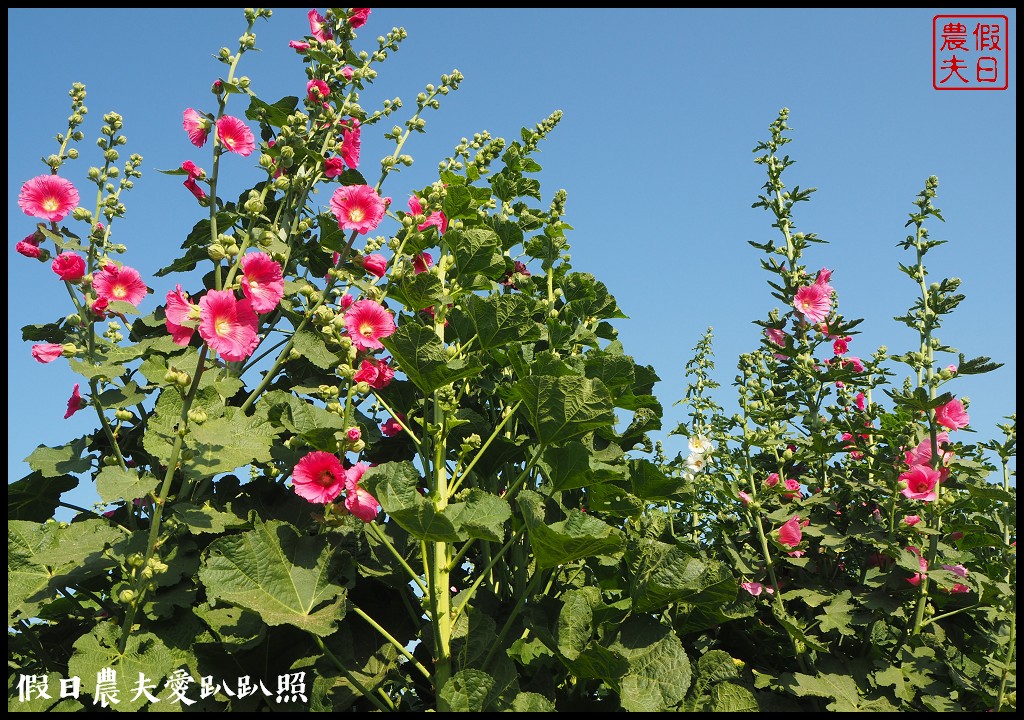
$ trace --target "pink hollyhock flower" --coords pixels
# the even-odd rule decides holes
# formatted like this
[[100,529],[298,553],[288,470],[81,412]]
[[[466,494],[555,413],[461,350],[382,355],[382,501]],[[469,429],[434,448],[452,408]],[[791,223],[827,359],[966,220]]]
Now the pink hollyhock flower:
[[962,429],[968,426],[969,422],[969,417],[965,410],[961,401],[954,398],[945,404],[935,409],[935,418],[937,423],[952,430]]
[[84,277],[86,269],[85,260],[80,256],[74,253],[61,253],[54,258],[51,264],[52,270],[63,280],[69,282],[76,282],[80,280]]
[[795,296],[793,305],[796,311],[802,314],[809,322],[816,323],[825,319],[831,310],[831,296],[824,286],[817,284],[800,287]]
[[957,577],[962,579],[966,579],[969,573],[968,569],[962,564],[955,565],[941,565],[942,568],[950,572]]
[[759,596],[763,592],[769,595],[774,594],[774,588],[770,586],[766,586],[758,582],[747,582],[740,585],[741,588],[745,590],[751,595],[755,597]]
[[[355,298],[350,295],[346,294],[339,297],[339,305],[342,310],[347,310],[355,302]],[[334,263],[337,264],[338,260],[340,257],[338,253],[335,253]]]
[[828,296],[831,296],[833,289],[829,283],[832,275],[833,271],[825,268],[822,268],[818,273],[815,282],[815,284],[821,287],[826,292]]
[[367,21],[372,9],[367,8],[353,8],[351,14],[348,19],[349,24],[354,28],[362,27]]
[[955,375],[957,372],[957,367],[958,366],[950,364],[952,365],[947,366],[946,370],[950,372],[951,374]]
[[42,343],[32,346],[31,353],[32,357],[37,361],[44,364],[51,362],[55,360],[63,354],[63,345],[51,343]]
[[952,588],[948,589],[950,593],[969,593],[971,588],[961,583],[955,583]]
[[[929,465],[932,457],[930,438],[925,438],[912,450],[904,453],[905,462],[908,466],[921,465]],[[937,434],[936,439],[936,443],[939,450],[943,465],[948,465],[951,461],[954,455],[951,451],[942,449],[944,445],[948,444],[949,440],[949,434],[944,431]]]
[[200,187],[195,179],[189,176],[183,183],[183,184],[194,196],[197,200],[203,200],[206,196],[205,191]]
[[308,42],[293,40],[288,43],[289,47],[296,50],[299,53],[303,53],[310,48],[310,44]]
[[335,500],[346,486],[347,475],[339,459],[332,454],[324,451],[313,451],[304,456],[294,468],[292,479],[293,488],[297,495],[313,503],[329,503]]
[[268,313],[275,309],[283,296],[283,272],[281,266],[264,252],[255,252],[244,255],[241,261],[243,276],[241,288],[245,297],[249,299],[253,309],[258,313]]
[[899,480],[907,483],[906,487],[900,492],[909,499],[914,499],[929,502],[936,500],[937,496],[935,489],[939,481],[940,476],[939,472],[925,465],[915,465],[899,476]]
[[922,556],[920,550],[913,546],[909,546],[905,549],[918,557],[920,572],[914,574],[909,578],[906,579],[908,583],[914,586],[919,586],[923,575],[927,572],[928,566],[927,560]]
[[390,418],[382,424],[381,429],[382,434],[387,437],[394,437],[402,432],[402,426],[395,418]]
[[359,120],[355,118],[351,118],[341,123],[341,144],[339,150],[341,157],[348,166],[353,169],[357,168],[360,159],[361,143],[361,128]]
[[183,170],[187,173],[189,177],[199,179],[205,176],[205,170],[196,166],[191,160],[187,160],[182,163],[181,168]]
[[773,328],[766,328],[765,333],[768,340],[777,346],[781,347],[785,347],[785,334],[781,329]]
[[339,157],[333,157],[325,160],[324,171],[325,178],[333,178],[339,176],[345,170],[345,162],[343,158]]
[[385,257],[379,254],[372,254],[364,257],[362,263],[365,270],[377,277],[383,277],[386,273],[388,261]]
[[745,506],[749,505],[753,500],[753,499],[749,494],[744,491],[739,491],[738,495],[740,499]]
[[307,82],[307,97],[310,102],[318,103],[330,96],[330,89],[326,82],[321,79],[312,79]]
[[365,359],[361,362],[360,370],[353,375],[353,382],[357,383],[365,382],[371,387],[375,389],[382,389],[388,385],[393,378],[395,373],[394,369],[390,367],[386,361],[381,361]]
[[849,348],[848,346],[849,342],[852,339],[849,335],[841,338],[836,338],[833,342],[833,348],[834,354],[838,356],[847,353]]
[[916,515],[909,515],[904,517],[904,523],[909,526],[912,527],[921,522],[922,518]]
[[[437,227],[439,234],[444,234],[448,225],[448,218],[440,211],[435,211],[427,216],[426,220],[417,226],[419,230],[423,231],[428,227],[433,226]],[[409,198],[409,208],[413,215],[424,215],[426,214],[421,201],[417,196],[414,195]]]
[[334,37],[330,28],[326,23],[326,19],[315,9],[311,9],[308,13],[308,17],[311,30],[311,35],[320,42],[326,42]]
[[337,219],[341,230],[354,230],[360,233],[366,233],[375,229],[384,217],[385,207],[383,200],[372,187],[365,185],[351,185],[338,188],[334,193],[330,201],[330,207]]
[[424,252],[417,255],[413,258],[413,262],[414,274],[419,274],[427,271],[433,265],[433,259],[431,253]]
[[862,361],[859,357],[853,356],[849,356],[848,358],[844,359],[842,364],[844,367],[848,365],[852,366],[854,371],[859,373],[865,371],[865,367]]
[[769,487],[773,487],[777,485],[780,480],[780,477],[778,473],[771,473],[765,478],[764,484]]
[[182,346],[188,345],[195,330],[201,318],[201,312],[200,307],[189,300],[179,283],[175,290],[167,293],[165,309],[165,324],[175,343]]
[[109,300],[104,297],[95,299],[90,308],[91,312],[98,318],[103,319],[106,315],[107,309],[109,305]]
[[187,133],[192,144],[197,147],[201,147],[206,143],[212,124],[210,120],[192,108],[187,108],[183,114],[183,128]]
[[111,301],[124,301],[136,306],[145,298],[148,288],[137,271],[131,267],[125,266],[119,267],[111,263],[106,265],[103,270],[95,274],[93,280],[93,287],[99,298]]
[[372,350],[384,348],[379,339],[389,336],[395,332],[396,328],[393,316],[388,310],[378,303],[372,300],[361,300],[354,303],[346,312],[344,316],[347,330],[355,348],[359,350]]
[[258,330],[258,318],[247,297],[237,301],[233,292],[229,290],[220,291],[209,290],[199,303],[201,314],[199,333],[211,349],[219,353],[224,360],[232,362],[242,361],[250,356],[259,343]]
[[854,398],[856,406],[860,411],[864,411],[866,406],[866,400],[865,396],[862,392],[858,392]]
[[69,418],[78,411],[86,407],[88,403],[84,400],[79,391],[80,385],[76,383],[73,388],[72,394],[67,403],[67,410],[64,416],[64,420]]
[[59,222],[79,204],[79,193],[70,181],[55,175],[40,175],[24,183],[20,190],[18,204],[25,214],[55,222]]
[[802,541],[802,531],[799,516],[795,516],[783,524],[777,532],[777,538],[780,544],[786,545],[792,548],[796,548]]
[[361,432],[360,428],[356,427],[351,427],[346,430],[346,436],[350,442],[358,442],[361,438]]
[[344,66],[341,71],[342,76],[347,80],[351,80],[354,74],[354,69],[350,66]]
[[371,522],[377,515],[380,507],[375,498],[366,490],[359,485],[362,476],[369,467],[366,463],[357,463],[346,471],[346,491],[345,506],[352,514],[365,522]]
[[41,241],[37,239],[35,233],[28,235],[22,240],[17,243],[15,247],[16,251],[24,256],[32,258],[39,258],[42,253],[39,247]]
[[253,133],[241,120],[232,116],[224,115],[216,122],[216,130],[217,138],[226,150],[247,157],[255,150],[255,141]]
[[800,487],[800,483],[794,479],[787,479],[784,484],[785,487],[788,492],[783,493],[783,497],[791,499],[797,499],[803,496]]

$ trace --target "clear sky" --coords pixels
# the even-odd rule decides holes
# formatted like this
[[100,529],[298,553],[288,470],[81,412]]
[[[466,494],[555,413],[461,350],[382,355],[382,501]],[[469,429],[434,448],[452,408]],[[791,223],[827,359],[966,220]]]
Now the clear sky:
[[[989,375],[965,378],[947,388],[972,400],[969,412],[979,441],[995,436],[995,425],[1016,408],[1016,14],[1012,7],[960,11],[1009,17],[1009,88],[1004,91],[938,91],[932,88],[933,9],[595,9],[378,8],[359,32],[358,48],[373,51],[377,35],[399,25],[410,35],[361,99],[364,109],[398,95],[412,108],[417,91],[457,67],[467,78],[404,148],[417,162],[388,180],[382,191],[399,201],[436,179],[436,166],[463,137],[482,130],[511,139],[559,108],[565,117],[537,154],[544,205],[558,188],[567,190],[573,268],[603,280],[630,319],[616,322],[625,351],[660,374],[654,391],[666,409],[663,439],[670,456],[686,444],[666,435],[682,418],[683,368],[706,327],[714,327],[719,401],[731,408],[736,357],[758,346],[757,320],[775,306],[757,251],[746,243],[778,237],[766,212],[750,208],[766,178],[751,152],[781,108],[789,107],[794,140],[786,149],[798,163],[785,174],[789,183],[820,190],[796,209],[797,229],[829,240],[804,255],[808,268],[829,267],[844,316],[865,318],[849,352],[866,357],[883,343],[894,353],[914,349],[917,336],[891,318],[913,305],[916,287],[897,267],[913,258],[898,247],[913,201],[930,174],[940,179],[937,203],[947,222],[931,224],[931,238],[950,241],[927,256],[931,278],[960,277],[967,298],[939,331],[940,339],[971,357],[987,356],[1006,365]],[[93,206],[84,173],[99,160],[94,143],[106,111],[120,112],[129,142],[121,151],[144,155],[143,176],[124,198],[128,215],[115,223],[113,239],[130,249],[119,259],[139,270],[153,291],[140,308],[152,312],[177,280],[152,274],[171,260],[202,211],[177,177],[158,174],[188,159],[209,166],[208,148],[194,149],[180,126],[184,108],[216,109],[209,85],[228,70],[212,56],[224,45],[234,50],[246,25],[240,9],[8,9],[8,481],[29,473],[25,458],[39,445],[59,446],[94,429],[95,417],[86,412],[62,419],[76,376],[62,359],[45,366],[33,361],[19,328],[54,321],[73,310],[52,270],[13,251],[35,222],[16,205],[21,183],[48,170],[40,160],[58,149],[53,136],[66,129],[71,83],[85,83],[89,110],[81,159],[61,169]],[[280,9],[256,26],[258,52],[244,55],[239,71],[265,102],[305,92],[303,64],[286,43],[309,33],[306,9]],[[361,169],[376,179],[379,158],[393,147],[381,138],[391,121],[364,131]],[[227,156],[222,163],[233,193],[259,178],[253,157]],[[247,101],[237,98],[227,112],[243,117]]]

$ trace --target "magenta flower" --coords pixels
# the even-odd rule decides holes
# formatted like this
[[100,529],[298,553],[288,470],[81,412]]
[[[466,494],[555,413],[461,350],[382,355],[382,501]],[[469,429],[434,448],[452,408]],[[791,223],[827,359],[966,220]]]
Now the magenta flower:
[[372,300],[361,300],[354,303],[346,312],[344,316],[347,330],[354,347],[358,350],[372,350],[384,348],[379,339],[389,336],[395,332],[396,328],[393,316],[388,310],[378,303]]
[[[439,234],[444,234],[448,225],[448,218],[440,211],[435,211],[427,216],[426,220],[422,223],[418,225],[418,229],[422,231],[431,226],[437,227]],[[415,215],[422,215],[426,214],[420,199],[414,195],[409,198],[409,207],[411,212]]]
[[804,316],[807,321],[817,323],[825,319],[831,310],[831,295],[824,286],[817,284],[800,287],[795,296],[793,305],[795,309]]
[[385,360],[365,359],[361,363],[360,369],[353,375],[353,382],[357,383],[366,382],[371,388],[378,389],[382,389],[388,385],[394,377],[395,372]]
[[[904,453],[905,462],[908,466],[921,465],[929,465],[932,457],[930,438],[925,438],[912,450]],[[943,446],[949,443],[949,434],[944,431],[937,434],[936,439],[936,444],[939,449],[943,464],[948,465],[952,459],[954,454],[948,450],[944,450]]]
[[766,328],[765,333],[768,340],[779,347],[785,347],[785,334],[781,329],[773,328]]
[[84,277],[86,268],[85,261],[82,257],[74,253],[61,253],[54,258],[51,264],[52,270],[63,280],[69,282],[76,282],[80,280]]
[[862,392],[858,392],[854,399],[856,405],[859,411],[864,411],[866,406],[866,400],[865,396]]
[[833,350],[835,355],[839,356],[848,352],[849,346],[850,336],[843,337],[838,337],[833,340]]
[[191,177],[187,177],[183,184],[194,196],[198,200],[203,200],[206,196],[205,191],[200,187],[195,179]]
[[361,28],[367,21],[372,9],[367,8],[353,8],[348,20],[349,24],[354,28]]
[[802,493],[799,482],[794,479],[787,479],[784,484],[787,491],[782,496],[790,499],[797,499],[802,497]]
[[778,473],[771,473],[765,478],[764,484],[768,487],[773,487],[777,485],[780,481],[780,477]]
[[850,356],[842,361],[842,366],[852,366],[853,370],[858,373],[864,372],[865,367],[861,359],[855,356]]
[[968,426],[969,422],[969,417],[965,410],[961,401],[954,398],[945,404],[935,409],[935,418],[937,423],[952,430],[962,429]]
[[802,531],[799,516],[795,516],[783,524],[777,532],[777,538],[780,544],[786,545],[792,548],[796,548],[802,541]]
[[25,214],[55,222],[59,222],[79,204],[79,193],[70,181],[55,175],[40,175],[24,183],[20,190],[18,204]]
[[906,483],[906,487],[900,492],[909,499],[921,500],[925,502],[932,502],[938,497],[935,489],[939,481],[940,476],[939,472],[925,465],[915,465],[905,472],[899,475],[899,480]]
[[922,518],[917,515],[909,515],[904,518],[903,522],[908,526],[912,527],[921,522]]
[[739,498],[745,506],[749,505],[753,500],[750,494],[749,494],[744,491],[739,491],[738,494]]
[[216,130],[217,138],[226,150],[247,157],[255,150],[255,141],[253,133],[241,120],[232,116],[224,115],[216,122]]
[[32,258],[39,258],[43,252],[39,247],[41,241],[36,238],[36,233],[28,234],[23,240],[16,243],[15,250],[24,256]]
[[[339,297],[339,305],[342,310],[347,310],[355,302],[355,298],[352,295],[346,294]],[[340,257],[340,253],[335,253],[334,264],[336,265]]]
[[346,471],[346,491],[345,506],[352,514],[365,522],[371,522],[377,515],[379,511],[379,505],[374,497],[366,490],[359,485],[362,476],[369,467],[366,463],[357,463]]
[[165,309],[165,325],[175,343],[182,346],[188,345],[201,317],[201,308],[189,300],[187,295],[178,283],[175,290],[167,293]]
[[341,71],[342,76],[347,80],[351,80],[354,74],[354,69],[350,66],[344,66]]
[[759,596],[763,592],[769,595],[774,594],[774,588],[770,586],[766,586],[758,582],[747,582],[740,585],[741,588],[745,590],[751,595],[755,597]]
[[137,270],[127,266],[119,267],[111,263],[106,265],[102,270],[94,275],[93,287],[98,297],[110,301],[124,301],[136,306],[145,298],[148,289]]
[[913,546],[907,546],[906,551],[911,553],[918,558],[919,566],[921,572],[913,574],[911,577],[906,579],[908,583],[916,587],[920,584],[922,578],[927,571],[928,567],[927,561],[921,554],[920,550]]
[[320,42],[326,42],[334,37],[330,28],[326,23],[326,19],[315,9],[311,9],[308,13],[308,17],[311,30],[311,35]]
[[393,437],[399,435],[402,431],[402,425],[394,418],[390,418],[382,424],[381,429],[382,434],[387,437]]
[[257,313],[252,309],[249,299],[236,300],[233,292],[229,290],[220,291],[209,290],[199,303],[201,314],[199,333],[211,349],[219,353],[224,360],[232,362],[242,361],[250,356],[259,343]]
[[209,133],[212,128],[212,124],[210,120],[192,108],[187,108],[183,114],[183,128],[187,133],[192,144],[197,147],[201,147],[206,143]]
[[346,486],[347,475],[339,459],[331,453],[320,451],[313,451],[304,456],[293,469],[292,482],[296,494],[310,502],[317,503],[329,503],[335,500]]
[[325,178],[333,178],[338,176],[345,170],[345,162],[343,158],[339,157],[333,157],[325,160],[324,171]]
[[95,300],[90,307],[91,312],[98,318],[101,319],[105,317],[109,303],[109,299],[102,297]]
[[947,372],[948,370],[954,376],[957,372],[957,366],[952,364],[946,367]]
[[326,82],[321,79],[312,79],[307,82],[307,97],[310,102],[320,102],[326,99],[330,94],[330,89]]
[[61,356],[63,352],[63,345],[51,343],[41,343],[33,346],[31,350],[32,357],[37,361],[44,364],[51,362]]
[[413,258],[413,262],[414,274],[419,274],[427,271],[433,265],[433,259],[431,253],[424,252],[417,255]]
[[310,44],[308,42],[293,40],[288,43],[289,47],[296,50],[299,53],[303,53],[310,48]]
[[205,170],[196,166],[191,160],[187,160],[182,163],[181,168],[183,170],[187,173],[189,177],[198,179],[205,177]]
[[243,273],[241,288],[245,297],[249,299],[253,309],[258,313],[268,313],[275,309],[283,296],[283,272],[281,266],[272,260],[270,256],[263,252],[245,254],[240,262]]
[[969,573],[968,569],[962,564],[952,565],[945,565],[945,564],[940,567],[950,572],[957,577],[962,579],[966,579]]
[[88,406],[88,404],[81,395],[79,391],[80,385],[76,383],[73,388],[72,394],[67,403],[67,410],[64,416],[64,420],[69,418],[78,411]]
[[330,207],[337,219],[341,230],[354,230],[360,233],[366,233],[375,229],[384,217],[385,207],[383,200],[372,187],[365,185],[351,185],[338,188],[334,193],[330,201]]
[[371,274],[379,278],[384,276],[386,273],[388,262],[384,256],[379,254],[366,255],[362,260],[363,268]]
[[825,268],[822,268],[816,277],[815,284],[821,287],[826,292],[828,296],[831,296],[833,289],[829,283],[833,271]]
[[346,430],[346,435],[349,441],[354,443],[361,439],[361,431],[359,427],[351,427]]
[[356,169],[359,163],[361,147],[361,128],[359,120],[355,118],[351,118],[341,123],[341,144],[339,150],[340,155],[346,164],[352,169]]

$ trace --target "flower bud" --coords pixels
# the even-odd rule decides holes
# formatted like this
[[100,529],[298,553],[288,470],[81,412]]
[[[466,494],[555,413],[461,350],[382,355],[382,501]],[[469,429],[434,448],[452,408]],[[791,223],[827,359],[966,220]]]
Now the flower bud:
[[120,603],[126,605],[130,605],[135,601],[136,595],[134,591],[130,589],[125,589],[120,591],[118,595],[118,599]]

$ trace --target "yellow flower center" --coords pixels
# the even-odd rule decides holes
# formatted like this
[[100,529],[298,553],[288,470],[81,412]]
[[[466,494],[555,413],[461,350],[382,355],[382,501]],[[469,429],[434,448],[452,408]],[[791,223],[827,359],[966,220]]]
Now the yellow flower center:
[[251,289],[258,289],[259,285],[257,281],[253,280],[248,282]]
[[43,201],[43,205],[44,209],[51,212],[56,210],[59,208],[59,204],[56,198],[52,197],[48,197]]
[[373,337],[374,331],[374,326],[370,323],[362,323],[359,328],[359,334],[366,338]]
[[115,285],[112,290],[113,295],[117,298],[123,298],[127,296],[127,292],[124,286],[120,285]]
[[215,330],[217,335],[222,337],[228,334],[230,328],[230,324],[229,320],[225,319],[218,319],[215,323]]
[[354,222],[359,222],[365,217],[365,213],[362,208],[352,208],[349,212],[349,219]]

